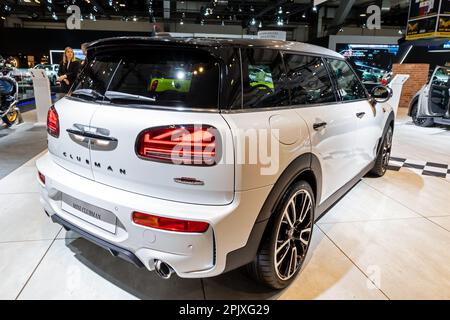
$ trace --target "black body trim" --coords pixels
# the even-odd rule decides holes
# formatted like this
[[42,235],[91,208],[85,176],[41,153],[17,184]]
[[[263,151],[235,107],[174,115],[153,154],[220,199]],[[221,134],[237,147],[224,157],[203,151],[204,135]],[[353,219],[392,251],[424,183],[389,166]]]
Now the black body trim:
[[408,107],[407,115],[409,116],[413,116],[411,114],[412,110],[412,106],[416,103],[414,102],[418,102],[419,100],[420,95],[418,95],[414,97],[413,98],[410,103]]
[[319,221],[334,205],[354,187],[367,173],[371,171],[373,167],[375,162],[373,161],[367,166],[357,175],[351,180],[329,197],[320,205],[316,207],[315,216],[315,222]]
[[113,255],[129,262],[140,268],[144,267],[144,264],[137,258],[135,254],[125,249],[119,247],[104,240],[94,236],[81,229],[67,221],[55,214],[51,216],[53,222],[61,225],[67,230],[71,230],[77,233],[84,238],[89,241],[109,251]]

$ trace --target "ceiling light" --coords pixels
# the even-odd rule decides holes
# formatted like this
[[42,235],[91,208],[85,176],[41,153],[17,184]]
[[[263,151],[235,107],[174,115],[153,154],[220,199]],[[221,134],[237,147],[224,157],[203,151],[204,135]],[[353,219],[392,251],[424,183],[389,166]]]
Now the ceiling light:
[[315,6],[311,9],[315,12],[317,12],[317,10],[318,10],[316,6]]
[[279,16],[278,15],[277,22],[278,27],[279,26],[283,26],[284,24],[283,19]]

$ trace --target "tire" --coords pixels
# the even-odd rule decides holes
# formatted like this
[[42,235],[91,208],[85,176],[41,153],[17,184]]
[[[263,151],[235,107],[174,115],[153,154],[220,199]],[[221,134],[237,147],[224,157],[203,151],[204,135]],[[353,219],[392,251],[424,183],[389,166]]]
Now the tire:
[[[282,289],[288,286],[295,278],[302,266],[309,248],[314,223],[315,203],[313,190],[307,182],[300,181],[295,183],[289,188],[270,220],[255,260],[247,266],[247,271],[255,280],[272,289]],[[292,208],[296,208],[295,214]]]
[[9,127],[16,123],[19,117],[19,115],[18,111],[15,110],[2,117],[3,122],[5,123],[7,127]]
[[377,177],[382,177],[386,173],[388,166],[391,153],[392,145],[393,129],[390,125],[383,139],[382,145],[378,153],[374,166],[370,172],[373,175]]
[[413,105],[411,111],[411,116],[414,124],[418,126],[425,127],[430,127],[434,125],[434,120],[431,118],[421,117],[417,117],[418,109],[418,101],[416,101]]

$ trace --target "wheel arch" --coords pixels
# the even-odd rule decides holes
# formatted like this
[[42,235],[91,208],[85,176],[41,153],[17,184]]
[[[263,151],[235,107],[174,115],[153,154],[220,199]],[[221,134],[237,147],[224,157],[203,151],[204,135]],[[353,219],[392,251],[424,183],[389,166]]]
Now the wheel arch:
[[376,151],[377,156],[380,149],[384,138],[390,126],[391,128],[392,126],[392,130],[394,130],[395,124],[395,116],[393,111],[391,111],[386,121],[381,135],[379,139],[378,138],[378,143]]
[[411,101],[408,107],[407,115],[410,116],[411,116],[412,108],[414,105],[414,104],[419,102],[420,96],[423,89],[422,89],[417,93],[415,94],[411,100]]
[[228,253],[224,272],[227,272],[249,263],[252,262],[256,255],[262,240],[267,230],[268,223],[273,214],[289,187],[300,180],[304,180],[310,184],[313,190],[316,204],[320,202],[322,191],[322,172],[319,160],[313,153],[306,153],[301,155],[290,163],[279,177],[265,201],[259,213],[245,246],[229,253]]

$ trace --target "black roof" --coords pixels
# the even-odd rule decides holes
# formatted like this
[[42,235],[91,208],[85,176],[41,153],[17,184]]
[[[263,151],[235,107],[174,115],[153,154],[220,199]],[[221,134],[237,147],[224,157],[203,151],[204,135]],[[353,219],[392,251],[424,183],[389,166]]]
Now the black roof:
[[101,39],[93,42],[88,46],[88,50],[101,47],[110,46],[120,46],[146,44],[160,44],[164,43],[176,46],[177,45],[199,47],[217,47],[228,46],[251,47],[260,47],[276,49],[280,49],[303,52],[339,58],[343,57],[334,51],[321,47],[304,43],[291,41],[270,40],[256,39],[230,38],[191,38],[166,36],[144,37],[134,37],[118,37]]

